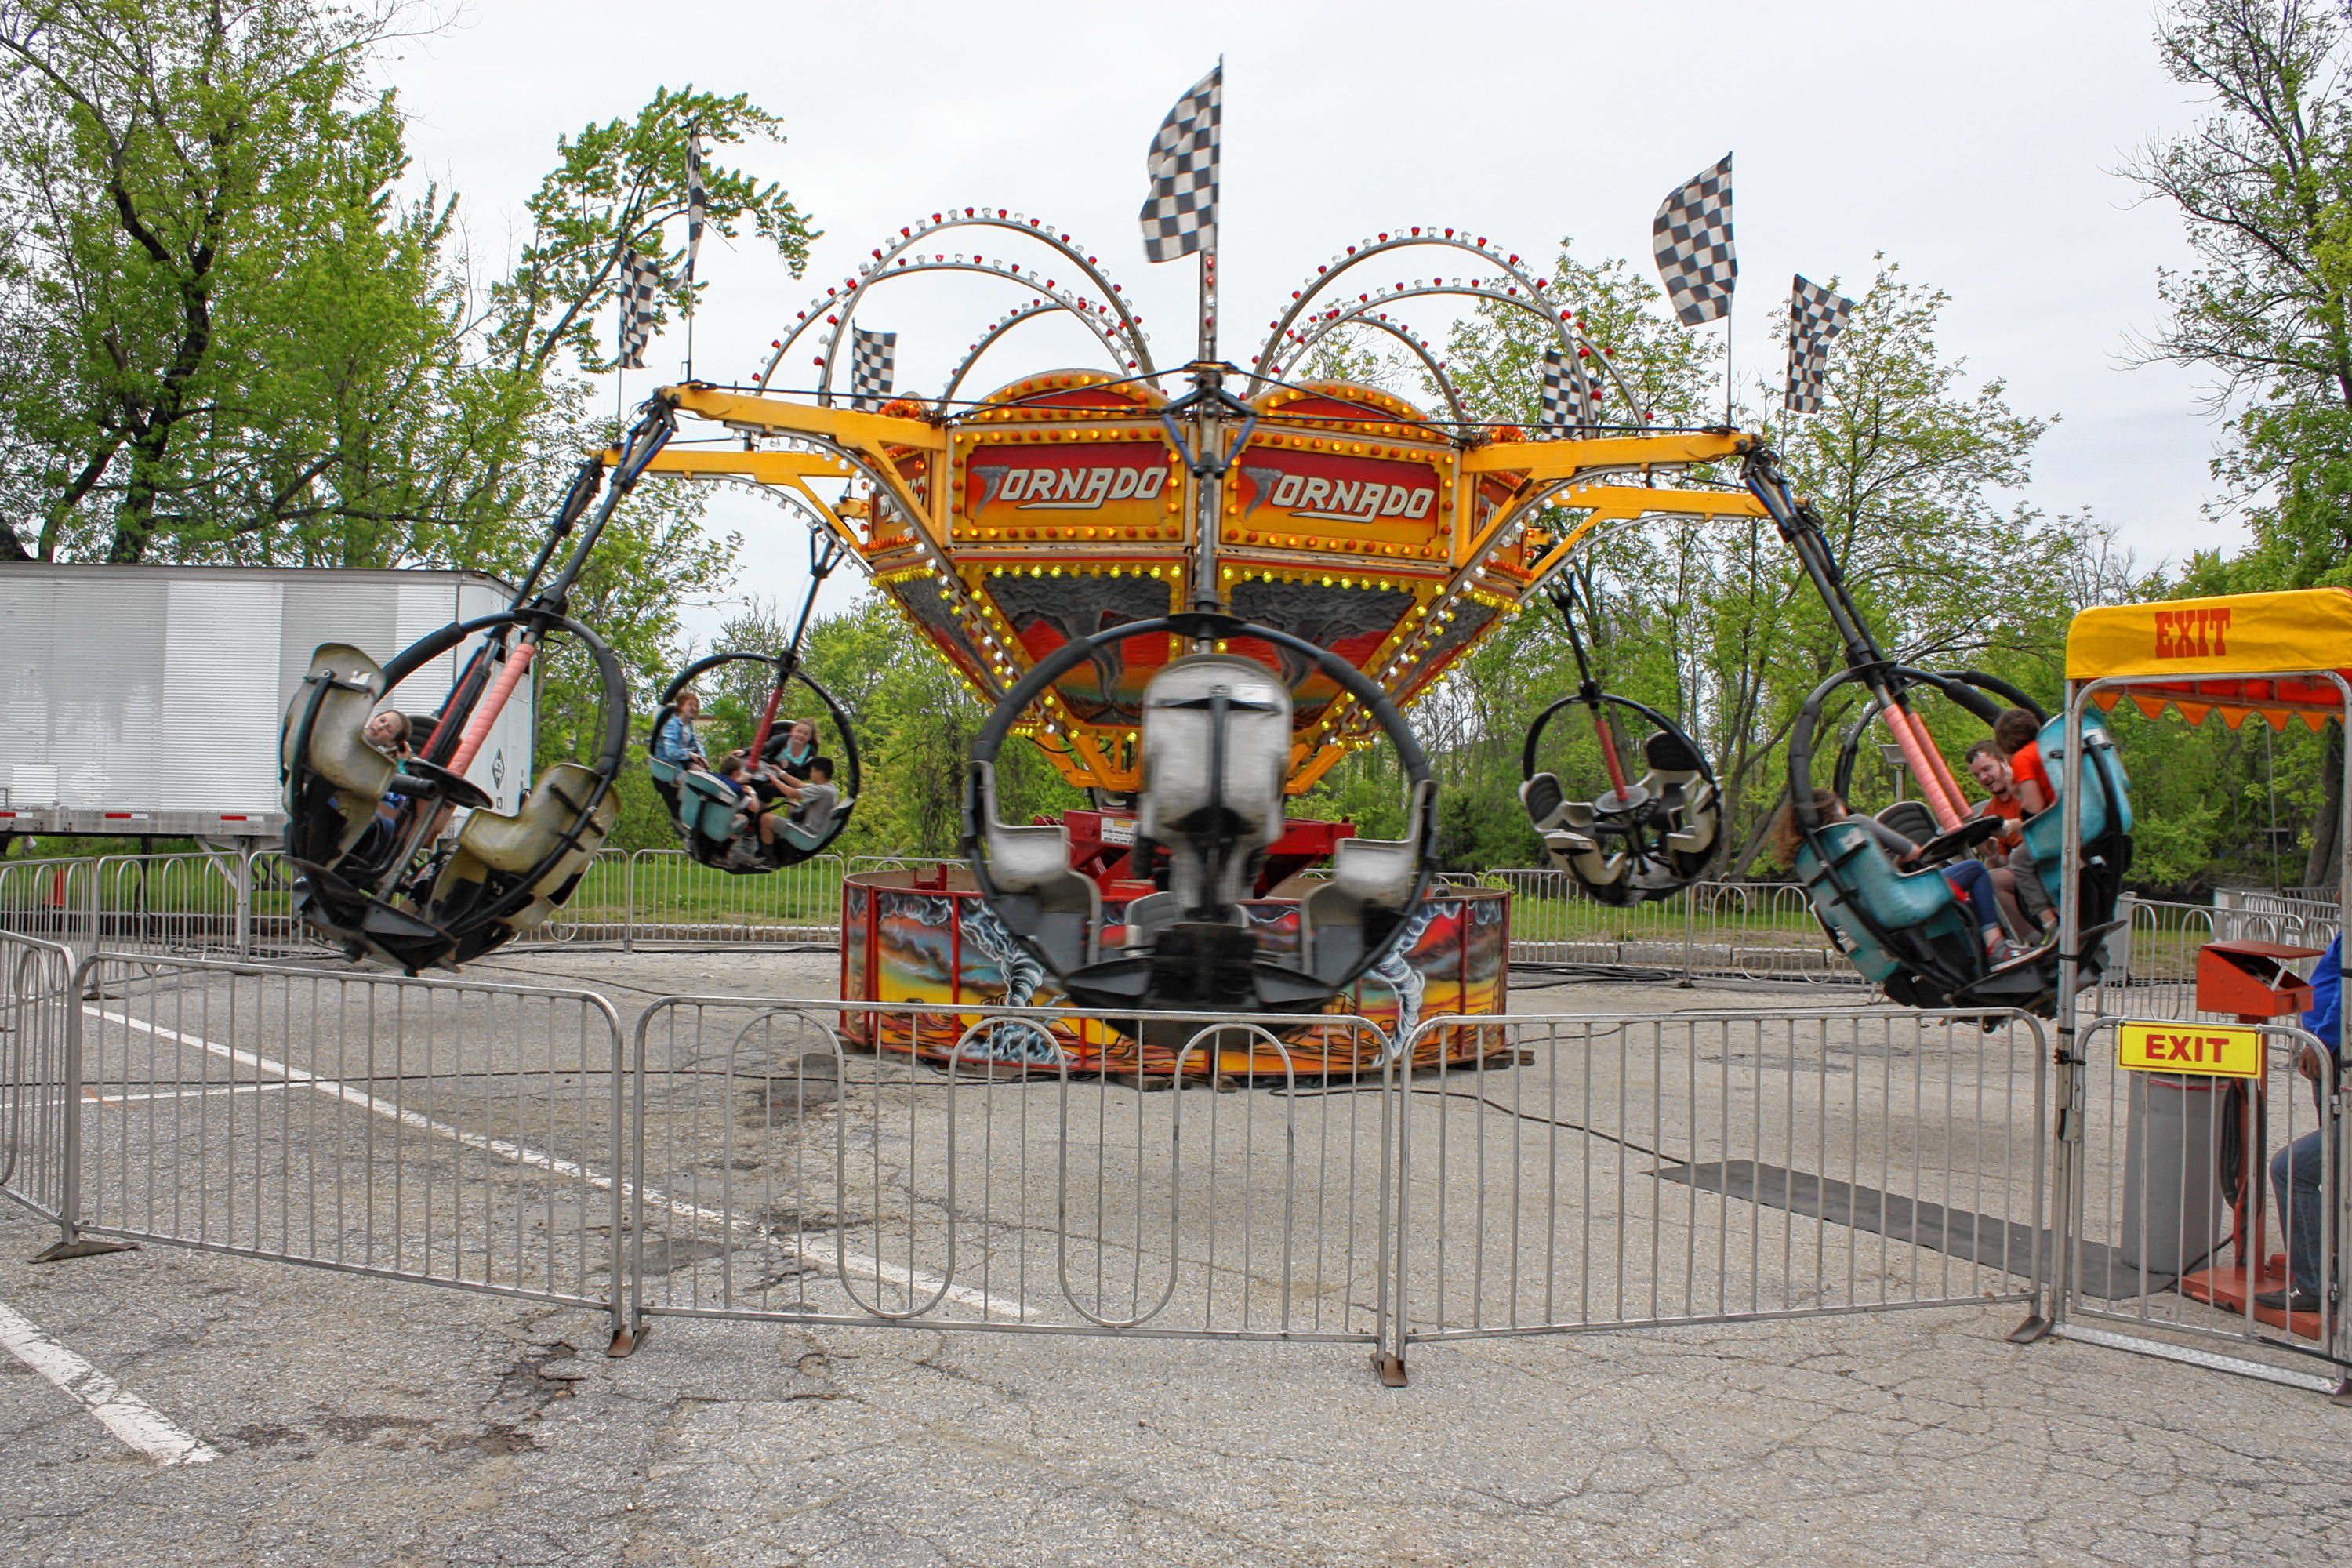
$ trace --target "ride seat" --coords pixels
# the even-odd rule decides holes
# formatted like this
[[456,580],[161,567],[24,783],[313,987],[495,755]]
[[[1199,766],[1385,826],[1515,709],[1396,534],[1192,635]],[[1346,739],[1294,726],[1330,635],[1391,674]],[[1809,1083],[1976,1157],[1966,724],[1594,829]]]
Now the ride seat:
[[1095,882],[1071,868],[1066,831],[1060,825],[1011,826],[1000,820],[994,767],[990,763],[975,763],[973,786],[977,789],[978,828],[987,848],[987,872],[998,896],[992,902],[997,915],[1015,933],[1035,942],[1059,973],[1067,973],[1094,961],[1100,909],[1100,892]]
[[[394,759],[365,740],[363,731],[384,686],[382,668],[362,651],[348,645],[330,643],[317,647],[281,732],[281,767],[292,778],[297,762],[333,787],[335,806],[344,822],[335,849],[338,857],[350,850],[372,820],[398,766]],[[311,708],[308,745],[299,760],[293,754],[305,707]]]
[[[2105,725],[2093,713],[2084,717],[2084,749],[2080,831],[2081,842],[2088,847],[2112,833],[2129,834],[2133,826],[2128,781]],[[2021,829],[2024,842],[2033,854],[2037,870],[2053,900],[2059,897],[2063,867],[2063,802],[2023,820]],[[2063,713],[2046,721],[2036,741],[2053,784],[2063,780],[2064,721]]]
[[[457,839],[461,858],[469,857],[492,871],[516,876],[528,874],[557,849],[584,811],[601,779],[596,771],[576,762],[556,763],[543,773],[528,800],[511,816],[478,809],[469,815]],[[614,792],[606,791],[578,837],[532,885],[541,895],[561,888],[575,878],[602,844],[617,815],[618,803]]]
[[685,826],[706,839],[723,844],[734,835],[739,796],[730,786],[711,773],[672,767],[678,794],[678,818]]
[[814,828],[803,826],[786,818],[780,826],[778,837],[803,854],[812,854],[821,849],[849,816],[855,805],[854,800],[845,799],[838,802],[821,826]]
[[1291,703],[1288,690],[1267,668],[1237,655],[1199,654],[1177,659],[1152,678],[1144,693],[1140,742],[1142,784],[1138,802],[1138,837],[1160,846],[1168,857],[1168,889],[1187,911],[1230,909],[1252,892],[1264,852],[1285,831],[1284,786],[1291,750]]
[[1412,896],[1434,790],[1433,781],[1423,781],[1410,803],[1405,837],[1395,840],[1346,839],[1336,845],[1330,879],[1307,894],[1300,903],[1300,942],[1307,970],[1326,984],[1335,984],[1372,948],[1389,940]]
[[1665,846],[1674,855],[1705,856],[1714,846],[1720,824],[1717,795],[1700,763],[1677,735],[1661,731],[1652,735],[1644,752],[1649,772],[1642,783],[1652,797],[1678,817],[1683,826],[1665,834]]
[[1545,771],[1523,782],[1519,790],[1522,805],[1543,842],[1548,856],[1556,866],[1589,888],[1609,888],[1623,880],[1631,868],[1631,858],[1626,853],[1605,854],[1590,830],[1595,815],[1590,802],[1568,799],[1556,775]]
[[1940,871],[1931,869],[1902,872],[1874,840],[1858,825],[1841,821],[1826,825],[1820,836],[1832,846],[1830,863],[1839,868],[1873,920],[1889,931],[1925,925],[1941,911],[1956,909],[1958,898]]

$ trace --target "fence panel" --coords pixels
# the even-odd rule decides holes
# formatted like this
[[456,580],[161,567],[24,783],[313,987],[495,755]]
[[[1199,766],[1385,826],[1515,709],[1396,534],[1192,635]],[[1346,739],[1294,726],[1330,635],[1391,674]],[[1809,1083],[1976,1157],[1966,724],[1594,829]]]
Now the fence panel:
[[239,952],[249,944],[250,900],[238,884],[249,868],[244,857],[231,853],[183,852],[100,857],[92,865],[94,895],[93,945],[115,951],[173,953]]
[[73,1003],[73,953],[61,944],[12,933],[0,933],[0,1191],[46,1218],[58,1219],[65,1205],[66,1132],[72,1078],[68,1046]]
[[[2343,1259],[2345,1128],[2335,1060],[2305,1030],[2286,1025],[2263,1026],[2262,1071],[2252,1079],[2172,1075],[2121,1068],[2117,1064],[2117,1016],[2093,1018],[2082,1030],[2083,1113],[2074,1148],[2075,1191],[2061,1331],[2136,1350],[2210,1361],[2279,1381],[2335,1391],[2352,1364],[2352,1348],[2338,1310],[2297,1311],[2261,1307],[2254,1297],[2287,1284],[2287,1255],[2307,1249],[2320,1300],[2341,1299],[2352,1275]],[[2274,1185],[2280,1152],[2314,1134],[2302,1173],[2315,1195],[2288,1236],[2291,1205],[2283,1211]],[[2297,1068],[2308,1047],[2309,1071]]]
[[2039,1023],[2019,1013],[1940,1015],[1873,1009],[1432,1021],[1423,1028],[1474,1025],[1491,1045],[1475,1062],[1418,1071],[1402,1087],[1400,1322],[1410,1340],[1787,1316],[1994,1300],[2032,1300],[2049,1246],[2040,1220],[2046,1053]]
[[625,1094],[622,1030],[609,1002],[583,992],[100,953],[84,961],[74,976],[80,1117],[68,1119],[68,1230],[163,1242],[614,1310],[617,1306]]
[[[1173,1077],[1073,1073],[1043,1014],[1018,1009],[676,997],[652,1005],[637,1025],[641,1163],[635,1278],[642,1313],[887,1323],[1013,1331],[1375,1342],[1390,1231],[1385,1045],[1363,1019],[1317,1018],[1316,1027],[1350,1033],[1371,1068],[1360,1078],[1310,1081],[1288,1067],[1279,1034],[1299,1021],[1192,1016],[1166,1047]],[[912,1054],[918,1039],[944,1047],[938,1066]]]
[[90,859],[56,859],[39,860],[0,860],[0,931],[88,948],[94,912]]
[[680,849],[644,849],[631,854],[629,874],[630,941],[633,945],[738,943],[751,945],[838,942],[844,862],[840,856],[828,854],[764,875],[735,876],[700,865]]

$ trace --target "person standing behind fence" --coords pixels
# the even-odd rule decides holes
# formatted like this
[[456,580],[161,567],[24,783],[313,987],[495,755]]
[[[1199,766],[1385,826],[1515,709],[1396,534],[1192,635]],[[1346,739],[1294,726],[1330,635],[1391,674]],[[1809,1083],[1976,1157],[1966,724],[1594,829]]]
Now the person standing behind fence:
[[[2279,1151],[2271,1161],[2271,1176],[2286,1244],[2290,1277],[2286,1288],[2257,1294],[2256,1305],[2273,1310],[2315,1312],[2329,1303],[2333,1259],[2323,1252],[2325,1200],[2323,1141],[2333,1131],[2328,1120],[2333,1108],[2323,1099],[2318,1126]],[[2343,939],[2340,933],[2330,942],[2311,976],[2315,1003],[2301,1022],[2341,1068]],[[2325,1080],[2317,1050],[2305,1045],[2298,1054],[2297,1071],[2318,1086]]]

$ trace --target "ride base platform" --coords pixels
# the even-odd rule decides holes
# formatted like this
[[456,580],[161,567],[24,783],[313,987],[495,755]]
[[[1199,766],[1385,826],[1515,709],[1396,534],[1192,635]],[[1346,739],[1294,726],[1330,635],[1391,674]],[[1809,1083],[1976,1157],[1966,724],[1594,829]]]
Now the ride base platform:
[[[844,1033],[866,1048],[906,1052],[934,1061],[1160,1076],[1176,1071],[1176,1052],[1135,1042],[1099,1016],[1076,1008],[997,921],[964,866],[948,865],[851,873],[843,885],[841,995],[844,1000],[903,1005],[908,1012],[845,1014]],[[1235,1028],[1188,1054],[1184,1073],[1268,1079],[1377,1074],[1382,1043],[1373,1031],[1335,1022],[1345,1016],[1366,1019],[1383,1036],[1410,1035],[1429,1018],[1498,1016],[1507,1008],[1509,892],[1500,889],[1440,888],[1410,917],[1400,953],[1334,999],[1322,1016],[1303,1016],[1278,1027],[1279,1046]],[[1321,858],[1307,851],[1353,832],[1344,824],[1294,824],[1313,832],[1277,843],[1268,863],[1291,870],[1240,907],[1270,954],[1295,952],[1299,931],[1300,867]],[[1150,883],[1124,878],[1131,831],[1113,816],[1089,813],[1071,835],[1073,860],[1103,888],[1103,924],[1122,925],[1129,902],[1153,890]],[[1421,1037],[1412,1066],[1467,1061],[1501,1047],[1494,1033],[1465,1023]],[[1060,1011],[1043,1029],[1019,1024],[974,1032],[981,1016],[961,1009],[990,1005]]]

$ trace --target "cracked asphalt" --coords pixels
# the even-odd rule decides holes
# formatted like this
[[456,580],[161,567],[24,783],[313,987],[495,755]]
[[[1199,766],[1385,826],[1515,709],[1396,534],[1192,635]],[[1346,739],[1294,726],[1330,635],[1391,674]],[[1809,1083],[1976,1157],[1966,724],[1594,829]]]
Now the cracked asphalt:
[[[2016,1306],[1944,1308],[1786,1321],[1417,1345],[1408,1389],[1380,1388],[1360,1349],[661,1321],[632,1358],[606,1358],[603,1319],[576,1310],[161,1247],[46,1266],[26,1262],[53,1235],[13,1206],[0,1210],[0,1298],[223,1456],[208,1465],[162,1468],[121,1444],[69,1397],[10,1359],[0,1369],[0,1563],[1544,1563],[1605,1558],[1653,1563],[2320,1563],[2352,1550],[2352,1412],[2313,1395],[2079,1343],[2008,1344]],[[592,982],[628,1010],[644,990],[798,991],[830,984],[833,957],[530,954],[480,967],[519,979]],[[1538,992],[1545,1007],[1721,1005],[1723,995],[1610,985]]]

